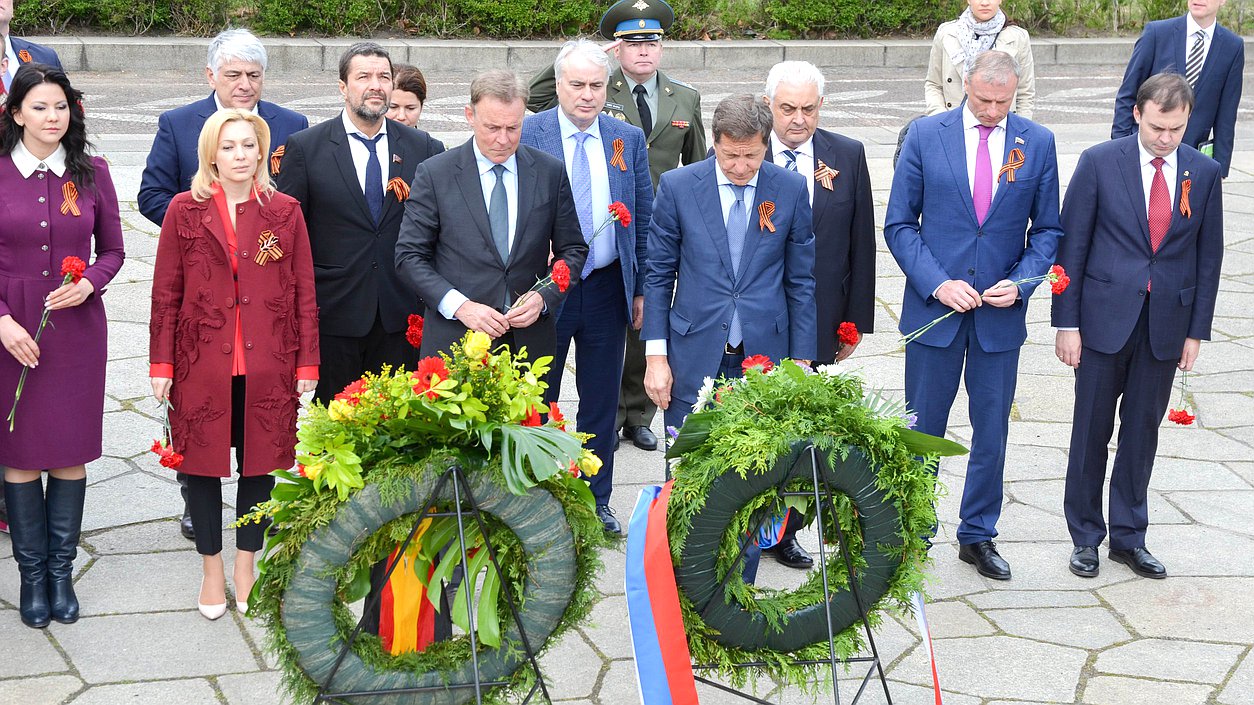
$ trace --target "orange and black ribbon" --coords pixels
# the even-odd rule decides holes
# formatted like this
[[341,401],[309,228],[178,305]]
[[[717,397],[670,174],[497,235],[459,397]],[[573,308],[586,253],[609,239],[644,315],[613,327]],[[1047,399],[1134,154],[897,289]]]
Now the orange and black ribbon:
[[834,169],[827,165],[821,160],[817,160],[817,166],[814,172],[815,181],[822,185],[827,191],[832,191],[834,179],[839,175],[839,171]]
[[765,201],[758,206],[759,218],[759,227],[772,233],[776,232],[776,228],[771,220],[771,216],[775,210],[775,204],[771,201]]
[[32,63],[32,57],[28,50],[23,49],[18,52],[18,58],[24,63]]
[[285,145],[280,145],[270,156],[270,170],[273,175],[277,175],[280,173],[281,161],[285,153]]
[[410,193],[410,189],[407,183],[401,177],[394,177],[388,182],[386,190],[393,192],[399,202],[404,202],[408,197]]
[[997,175],[998,181],[1005,174],[1007,183],[1014,183],[1016,179],[1015,174],[1016,170],[1023,167],[1025,160],[1025,156],[1021,148],[1015,147],[1010,152],[1007,158],[1007,162],[1001,167]]
[[1191,179],[1184,179],[1181,184],[1181,194],[1179,204],[1180,213],[1186,218],[1191,218],[1191,212],[1190,198],[1191,188]]
[[279,246],[279,239],[271,230],[265,230],[260,234],[258,244],[258,251],[255,259],[256,264],[264,266],[269,261],[276,261],[282,257],[284,253]]
[[610,161],[610,165],[618,167],[623,172],[627,171],[627,167],[624,158],[624,142],[621,138],[617,138],[612,143],[613,151],[613,155]]
[[64,200],[60,207],[60,212],[67,215],[80,216],[81,212],[77,205],[77,201],[79,193],[75,185],[72,181],[67,181],[62,187],[62,191]]

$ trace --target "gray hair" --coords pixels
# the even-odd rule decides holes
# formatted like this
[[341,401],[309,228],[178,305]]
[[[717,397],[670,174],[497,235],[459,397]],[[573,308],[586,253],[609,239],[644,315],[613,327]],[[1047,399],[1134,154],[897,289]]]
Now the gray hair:
[[792,60],[777,63],[770,69],[766,81],[765,92],[768,98],[774,100],[778,86],[782,83],[799,86],[808,85],[814,85],[820,97],[824,95],[825,80],[821,71],[811,63],[803,61]]
[[607,81],[610,71],[610,64],[608,55],[599,45],[592,41],[584,38],[567,41],[562,46],[554,62],[555,77],[558,82],[562,79],[566,62],[573,56],[581,58],[596,66],[603,68]]
[[1194,103],[1194,97],[1193,92],[1185,77],[1177,73],[1171,72],[1164,72],[1152,76],[1144,81],[1137,90],[1135,104],[1138,110],[1143,113],[1148,102],[1154,102],[1162,112],[1172,112],[1183,106],[1191,113]]
[[712,131],[716,143],[725,135],[734,140],[744,140],[757,136],[767,145],[773,126],[773,116],[769,107],[759,98],[749,94],[739,94],[724,98],[715,108],[712,121]]
[[266,50],[258,38],[247,29],[240,28],[225,30],[214,37],[208,48],[207,57],[207,67],[217,76],[222,63],[232,59],[259,64],[264,74],[268,63]]
[[475,106],[483,97],[490,97],[505,103],[511,103],[520,99],[525,103],[529,98],[529,91],[527,85],[512,71],[501,69],[495,69],[478,74],[472,81],[470,87],[470,105]]
[[1016,81],[1020,75],[1020,68],[1018,62],[1007,52],[999,50],[988,50],[978,54],[970,64],[964,77],[965,82],[970,83],[973,79],[977,78],[984,83],[999,85],[1007,85],[1013,77]]

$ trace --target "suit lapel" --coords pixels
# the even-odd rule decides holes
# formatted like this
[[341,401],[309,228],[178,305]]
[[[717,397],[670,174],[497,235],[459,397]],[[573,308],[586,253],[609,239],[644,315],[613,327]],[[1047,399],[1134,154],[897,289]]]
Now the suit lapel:
[[[813,174],[802,174],[807,180],[813,182],[812,215],[812,232],[819,232],[824,213],[834,194],[834,191],[829,191],[816,181]],[[816,130],[812,139],[812,147],[815,167],[817,170],[820,159],[832,169],[839,170],[835,153],[829,144],[823,132]]]
[[[631,185],[628,181],[628,172],[623,171],[617,166],[611,163],[614,153],[613,143],[617,139],[622,139],[610,120],[601,120],[597,119],[608,177],[611,203],[617,201],[627,202],[626,194],[630,192]],[[626,153],[624,139],[624,153],[622,157],[624,165],[628,157]],[[594,214],[594,227],[600,223],[596,220],[598,214]],[[613,237],[614,233],[606,233],[606,236]],[[598,216],[603,218],[605,213]]]
[[344,183],[346,192],[349,198],[357,207],[364,222],[370,224],[373,230],[374,219],[365,200],[365,196],[358,178],[348,142],[351,138],[345,131],[342,123],[338,117],[332,118],[335,122],[330,135],[333,156]]
[[[407,184],[411,179],[406,179],[404,170],[406,163],[412,156],[403,140],[399,139],[398,131],[405,128],[398,123],[393,123],[389,128],[388,141],[390,155],[379,155],[388,160],[388,184],[398,178]],[[384,198],[384,207],[381,222],[388,219],[394,209],[403,209],[404,205],[403,200],[399,198],[395,190],[385,187]]]
[[626,122],[639,126],[641,121],[635,101],[628,84],[620,68],[612,74],[608,96],[612,101],[622,105],[622,111],[626,118]]
[[708,158],[705,163],[708,169],[703,169],[694,188],[694,203],[708,204],[712,207],[700,208],[708,234],[714,244],[717,253],[729,277],[735,278],[723,214],[714,158]]
[[527,235],[525,224],[529,221],[526,217],[535,201],[535,193],[537,186],[534,174],[534,160],[525,147],[520,146],[516,154],[516,160],[518,172],[516,180],[518,202],[515,235],[510,248],[510,260],[514,260],[514,255],[524,249],[524,239]]
[[1124,184],[1128,192],[1128,202],[1135,205],[1136,218],[1140,226],[1145,243],[1149,247],[1151,242],[1148,223],[1147,208],[1139,159],[1140,153],[1137,144],[1137,139],[1135,135],[1128,139],[1123,148],[1124,155],[1119,164],[1119,168],[1123,176]]
[[1185,76],[1187,63],[1187,47],[1191,47],[1192,43],[1188,33],[1188,29],[1187,22],[1184,16],[1180,16],[1177,20],[1177,25],[1176,29],[1172,34],[1173,54],[1175,58],[1175,72]]
[[[1030,146],[1024,136],[1027,130],[1027,123],[1012,115],[1007,118],[1005,133],[1005,142],[1002,155],[1002,160],[991,164],[993,180],[998,184],[993,200],[985,217],[986,223],[992,218],[1000,203],[1007,199],[1016,185],[1009,181],[1008,176],[999,176],[1000,169],[1010,161],[1009,155],[1015,148],[1019,148],[1025,155],[1025,166]],[[1023,142],[1016,143],[1016,137]]]
[[966,167],[966,150],[962,117],[958,112],[949,113],[950,123],[942,125],[940,132],[942,147],[952,172],[954,181],[958,186],[958,190],[965,210],[972,222],[978,222],[975,214],[972,195]]
[[748,222],[739,267],[739,275],[737,279],[743,279],[748,273],[748,268],[753,262],[759,242],[764,237],[774,235],[761,227],[758,215],[760,206],[772,198],[774,191],[774,171],[766,168],[760,168],[754,196],[754,201],[748,211]]
[[657,99],[658,113],[655,117],[654,126],[646,142],[651,143],[661,131],[662,126],[668,126],[677,108],[677,103],[673,95],[674,90],[669,81],[659,72],[657,76],[658,82],[657,90],[658,94]]
[[492,236],[478,167],[471,141],[469,140],[460,148],[462,152],[457,162],[458,171],[454,179],[464,199],[472,220],[484,239],[485,246],[504,268],[505,264],[501,259],[497,248]]

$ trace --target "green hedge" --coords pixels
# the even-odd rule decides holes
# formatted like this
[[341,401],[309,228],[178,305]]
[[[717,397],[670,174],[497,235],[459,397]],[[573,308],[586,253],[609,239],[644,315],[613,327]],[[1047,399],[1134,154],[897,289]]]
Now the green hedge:
[[[106,31],[137,35],[149,32],[207,36],[229,25],[244,25],[272,35],[316,34],[320,35],[545,38],[595,32],[597,20],[611,0],[18,0],[14,22],[16,32],[33,34]],[[839,38],[896,35],[928,36],[941,21],[957,17],[966,0],[672,0],[678,21],[670,34],[677,38]],[[1138,31],[1145,21],[1183,13],[1185,0],[1006,0],[1003,7],[1012,18],[1036,33],[1073,35]],[[1254,24],[1254,7],[1247,9],[1247,0],[1234,0],[1223,8],[1220,20],[1233,29],[1249,31]]]

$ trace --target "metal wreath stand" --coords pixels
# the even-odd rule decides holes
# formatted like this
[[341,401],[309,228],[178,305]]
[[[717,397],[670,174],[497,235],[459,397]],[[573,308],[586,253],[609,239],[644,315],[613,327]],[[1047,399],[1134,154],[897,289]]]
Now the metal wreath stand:
[[[491,534],[473,494],[464,470],[459,464],[453,464],[441,474],[423,506],[423,511],[415,514],[412,528],[397,552],[397,559],[388,564],[382,580],[383,585],[388,581],[417,534],[423,520],[433,517],[452,516],[457,519],[457,533],[464,567],[469,565],[465,529],[468,516],[473,518],[483,536],[491,565],[503,576],[491,539]],[[507,680],[482,680],[478,660],[478,644],[473,605],[473,581],[463,578],[461,582],[467,598],[468,635],[470,640],[473,680],[468,683],[452,683],[435,686],[338,692],[327,692],[329,686],[361,632],[367,615],[377,609],[382,596],[382,590],[377,590],[367,602],[362,617],[340,650],[333,666],[325,681],[320,684],[314,703],[347,703],[354,699],[371,696],[418,694],[429,692],[474,689],[476,704],[482,705],[485,690],[510,684]],[[501,587],[522,640],[526,659],[534,670],[536,681],[522,701],[523,705],[530,703],[538,689],[546,702],[552,703],[536,654],[519,616],[518,606],[508,581],[502,578]],[[445,511],[434,511],[442,490],[451,482],[454,509]],[[467,506],[463,508],[463,496]]]
[[[796,468],[805,461],[813,482],[812,491],[785,491],[784,486],[792,477],[790,473],[776,486],[776,494],[781,497],[809,497],[815,502],[819,550],[817,569],[821,570],[829,649],[829,658],[814,660],[791,660],[794,665],[812,665],[827,664],[831,670],[833,701],[835,705],[840,705],[841,701],[837,666],[858,663],[869,664],[850,703],[856,705],[874,674],[879,679],[888,705],[892,705],[892,699],[869,621],[868,612],[859,592],[853,584],[854,568],[847,541],[837,516],[833,522],[836,530],[839,550],[843,557],[850,582],[850,587],[872,656],[837,658],[835,651],[835,637],[831,609],[832,590],[828,578],[827,567],[829,559],[824,536],[823,513],[828,510],[835,517],[835,505],[830,486],[820,478],[817,448],[809,442],[792,467]],[[745,700],[763,705],[776,705],[770,701],[694,673],[695,680]],[[665,478],[671,480],[671,462],[665,457],[670,445],[670,435],[665,433],[664,452]],[[761,660],[733,664],[737,669],[758,668],[768,665]],[[741,564],[749,543],[743,541],[733,566]],[[717,588],[720,593],[735,571],[730,569],[719,582]],[[763,513],[750,535],[756,536],[766,521],[767,515]],[[712,664],[693,664],[693,671],[712,670],[718,666]]]

